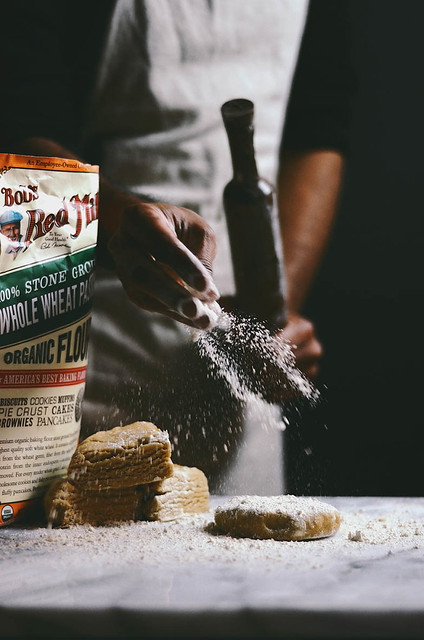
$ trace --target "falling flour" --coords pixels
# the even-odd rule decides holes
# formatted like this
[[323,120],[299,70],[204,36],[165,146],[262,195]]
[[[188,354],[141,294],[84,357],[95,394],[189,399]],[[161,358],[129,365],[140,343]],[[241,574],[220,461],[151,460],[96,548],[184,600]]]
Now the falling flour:
[[318,391],[296,367],[294,354],[290,343],[281,337],[276,338],[262,323],[254,319],[221,311],[216,327],[208,331],[193,331],[193,336],[200,356],[209,359],[211,375],[219,376],[226,382],[233,396],[243,402],[259,399],[265,401],[272,395],[276,396],[283,392],[293,392],[315,403],[318,397]]
[[[196,466],[206,473],[213,493],[230,493],[251,492],[260,493],[277,492],[282,483],[281,433],[295,415],[284,410],[289,404],[281,399],[281,391],[291,394],[291,398],[313,403],[318,399],[318,392],[305,376],[296,368],[295,358],[289,342],[273,336],[264,325],[251,319],[224,312],[219,315],[217,326],[210,330],[196,331],[179,326],[180,343],[168,351],[145,371],[138,371],[138,363],[132,363],[116,392],[107,398],[111,410],[100,418],[98,426],[100,430],[142,419],[150,421],[169,433],[174,462],[188,466]],[[249,482],[244,470],[249,470]],[[263,464],[266,455],[267,465]]]

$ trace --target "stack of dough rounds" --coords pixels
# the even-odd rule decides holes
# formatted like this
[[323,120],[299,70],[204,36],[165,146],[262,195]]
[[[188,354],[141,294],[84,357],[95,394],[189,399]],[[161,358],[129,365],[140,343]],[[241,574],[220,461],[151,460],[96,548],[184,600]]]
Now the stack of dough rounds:
[[226,503],[216,508],[215,513],[215,524],[223,532],[236,537],[245,537],[259,539],[272,539],[282,541],[290,541],[309,540],[328,537],[334,535],[339,529],[341,520],[340,515],[336,508],[315,498],[283,495],[279,496],[245,496],[233,497]]
[[168,434],[149,422],[136,422],[129,425],[99,432],[89,437],[78,446],[69,464],[67,478],[56,479],[50,486],[44,498],[44,508],[49,524],[62,527],[86,524],[97,526],[132,520],[153,520],[166,521],[190,514],[209,511],[209,492],[206,476],[199,469],[172,464],[171,449]]

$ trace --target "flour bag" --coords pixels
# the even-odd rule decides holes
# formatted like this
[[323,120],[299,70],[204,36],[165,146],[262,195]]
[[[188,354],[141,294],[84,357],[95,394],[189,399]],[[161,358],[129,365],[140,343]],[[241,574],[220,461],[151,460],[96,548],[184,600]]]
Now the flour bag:
[[84,393],[90,320],[93,293],[98,220],[98,167],[74,160],[58,158],[0,154],[0,526],[11,523],[39,501],[52,479],[65,473],[79,439],[82,403]]

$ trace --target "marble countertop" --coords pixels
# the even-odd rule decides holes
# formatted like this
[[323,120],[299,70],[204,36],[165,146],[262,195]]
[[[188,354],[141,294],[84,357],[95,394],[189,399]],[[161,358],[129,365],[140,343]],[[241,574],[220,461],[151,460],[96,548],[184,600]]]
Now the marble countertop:
[[240,540],[217,534],[210,525],[215,507],[226,499],[213,496],[211,513],[170,523],[131,523],[116,527],[77,527],[65,530],[51,530],[35,526],[6,527],[0,530],[0,638],[110,639],[115,638],[244,638],[312,639],[317,638],[424,638],[424,498],[320,498],[340,509],[342,526],[334,538],[305,542]]

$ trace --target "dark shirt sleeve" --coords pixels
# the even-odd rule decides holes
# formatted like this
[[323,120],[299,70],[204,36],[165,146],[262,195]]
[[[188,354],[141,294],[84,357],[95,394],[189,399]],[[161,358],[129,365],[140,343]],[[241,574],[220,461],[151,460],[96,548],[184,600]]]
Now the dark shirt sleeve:
[[349,129],[353,99],[355,94],[356,79],[351,59],[351,48],[348,0],[311,0],[309,7],[286,114],[280,151],[291,150],[334,149],[344,154],[348,153]]

